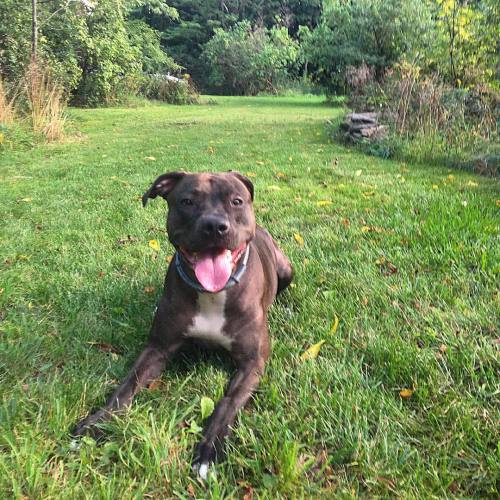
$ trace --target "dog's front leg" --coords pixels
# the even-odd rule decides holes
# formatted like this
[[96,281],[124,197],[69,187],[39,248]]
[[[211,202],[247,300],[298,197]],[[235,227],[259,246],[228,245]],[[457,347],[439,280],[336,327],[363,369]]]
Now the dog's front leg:
[[149,385],[154,379],[158,377],[164,368],[168,360],[176,350],[180,347],[181,343],[173,344],[167,349],[160,348],[153,345],[148,345],[143,351],[134,364],[127,377],[113,393],[109,398],[103,408],[85,418],[78,424],[73,432],[75,436],[87,434],[98,435],[98,431],[94,426],[98,423],[103,421],[109,418],[111,414],[125,408],[130,405],[134,396],[143,388]]
[[258,385],[264,370],[265,357],[260,355],[253,359],[247,359],[241,363],[237,371],[231,380],[224,396],[217,405],[204,432],[204,437],[197,447],[193,463],[193,467],[202,479],[206,479],[210,465],[222,457],[225,439],[229,434],[232,426],[239,411],[247,402]]

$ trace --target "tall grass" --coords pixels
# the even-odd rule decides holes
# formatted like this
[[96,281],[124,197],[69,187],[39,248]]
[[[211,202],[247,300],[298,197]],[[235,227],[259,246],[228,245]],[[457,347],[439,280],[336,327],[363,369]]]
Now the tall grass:
[[0,79],[0,124],[10,133],[15,129],[27,131],[28,129],[36,136],[42,137],[49,142],[61,139],[64,135],[65,113],[65,101],[62,88],[52,77],[49,70],[32,63],[27,68],[21,79],[16,82],[5,82]]
[[11,126],[15,119],[15,104],[16,94],[8,91],[7,87],[0,77],[0,124],[7,126]]
[[28,68],[24,77],[23,86],[32,127],[35,134],[41,134],[49,141],[54,141],[63,137],[64,133],[65,113],[65,104],[61,87],[52,79],[48,70],[42,68],[37,65],[32,63]]

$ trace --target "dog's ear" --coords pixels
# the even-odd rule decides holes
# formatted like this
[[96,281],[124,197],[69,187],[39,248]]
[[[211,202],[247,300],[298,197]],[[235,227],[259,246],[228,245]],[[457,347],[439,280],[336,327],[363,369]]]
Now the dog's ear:
[[231,175],[233,175],[234,176],[244,184],[248,190],[251,196],[251,199],[253,202],[254,198],[254,188],[253,184],[249,178],[235,171],[230,171]]
[[167,195],[173,190],[176,185],[186,174],[182,172],[170,172],[172,173],[167,173],[160,176],[155,180],[151,186],[148,191],[146,191],[142,197],[143,206],[146,206],[149,198],[155,199],[158,195],[166,199]]

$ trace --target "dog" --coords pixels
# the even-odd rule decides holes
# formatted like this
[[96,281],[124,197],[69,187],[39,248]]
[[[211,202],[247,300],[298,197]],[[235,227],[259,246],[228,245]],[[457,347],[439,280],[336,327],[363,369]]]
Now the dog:
[[253,209],[254,187],[249,179],[237,172],[219,173],[194,173],[172,172],[159,176],[141,198],[145,207],[149,199],[161,196],[168,204],[167,227],[168,236],[176,251],[167,271],[163,293],[156,311],[147,344],[125,379],[109,398],[103,408],[81,421],[74,430],[75,435],[92,434],[98,423],[103,421],[113,413],[129,406],[135,394],[159,376],[166,364],[179,349],[192,339],[219,345],[229,352],[237,368],[222,398],[218,403],[205,428],[201,442],[197,445],[192,465],[202,479],[206,479],[210,466],[223,457],[225,441],[239,411],[247,402],[257,387],[269,355],[269,346],[267,312],[275,297],[291,283],[293,275],[292,265],[268,232],[256,223]]

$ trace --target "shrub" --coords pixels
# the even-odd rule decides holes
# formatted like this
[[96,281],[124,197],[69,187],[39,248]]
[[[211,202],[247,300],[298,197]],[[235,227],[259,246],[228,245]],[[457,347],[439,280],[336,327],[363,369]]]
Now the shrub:
[[[435,75],[425,75],[418,66],[403,61],[388,72],[381,83],[377,83],[371,78],[366,78],[352,91],[350,104],[355,111],[379,111],[383,122],[390,126],[390,136],[379,143],[368,146],[371,152],[385,157],[391,156],[420,161],[442,161],[456,165],[474,167],[479,165],[490,173],[494,173],[498,165],[499,147],[499,133],[497,124],[500,100],[499,93],[483,84],[470,89],[458,89],[444,83]],[[360,79],[352,79],[359,83]]]
[[220,28],[215,30],[215,34],[211,40],[205,44],[203,55],[209,64],[209,83],[217,92],[241,95],[255,95],[260,92],[264,91],[276,93],[282,84],[288,80],[290,72],[297,60],[298,52],[298,46],[289,36],[286,28],[273,28],[269,30],[264,28],[253,28],[248,21],[242,21],[226,31]]
[[140,90],[141,94],[150,99],[155,99],[172,104],[195,104],[199,102],[199,96],[189,79],[188,75],[181,79],[168,75],[156,74],[144,75],[142,84]]

